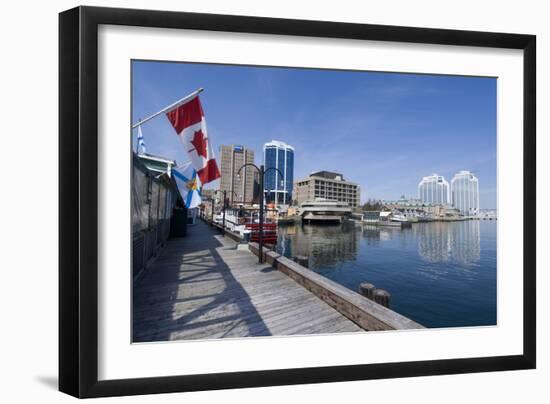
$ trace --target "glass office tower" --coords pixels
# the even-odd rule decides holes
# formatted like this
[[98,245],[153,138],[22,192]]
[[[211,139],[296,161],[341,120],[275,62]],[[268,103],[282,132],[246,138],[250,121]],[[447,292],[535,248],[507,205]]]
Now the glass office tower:
[[[265,199],[266,203],[274,203],[286,205],[290,205],[292,201],[292,195],[294,172],[294,148],[286,143],[280,141],[272,140],[271,142],[264,144],[264,164],[266,172],[264,183]],[[281,174],[275,170],[268,170],[271,168],[277,168]]]
[[432,174],[431,176],[424,177],[418,185],[418,196],[420,200],[424,203],[437,204],[449,204],[449,184],[444,178],[444,177],[436,174]]
[[455,208],[459,210],[462,215],[467,216],[477,216],[479,213],[479,182],[477,177],[469,171],[464,170],[456,173],[451,182],[451,193],[452,203]]

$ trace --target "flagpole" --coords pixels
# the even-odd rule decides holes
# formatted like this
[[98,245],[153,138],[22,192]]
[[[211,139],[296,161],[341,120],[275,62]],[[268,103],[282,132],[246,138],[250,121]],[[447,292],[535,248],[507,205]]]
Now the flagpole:
[[173,103],[164,108],[148,117],[141,120],[139,122],[132,125],[132,129],[134,129],[145,123],[150,120],[163,113],[171,110],[188,101],[196,96],[205,89],[200,87],[199,89]]

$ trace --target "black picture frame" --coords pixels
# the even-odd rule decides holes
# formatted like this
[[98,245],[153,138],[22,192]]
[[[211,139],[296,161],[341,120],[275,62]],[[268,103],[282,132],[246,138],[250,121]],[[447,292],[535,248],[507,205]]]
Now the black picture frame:
[[[285,19],[109,8],[79,7],[60,13],[59,18],[59,325],[59,390],[80,398],[299,384],[480,372],[536,368],[536,212],[536,36],[528,35],[450,30]],[[524,207],[523,272],[523,351],[521,355],[324,367],[273,370],[99,381],[98,376],[98,153],[98,28],[100,24],[201,30],[382,41],[519,49],[523,50],[524,70],[523,110],[524,178]]]

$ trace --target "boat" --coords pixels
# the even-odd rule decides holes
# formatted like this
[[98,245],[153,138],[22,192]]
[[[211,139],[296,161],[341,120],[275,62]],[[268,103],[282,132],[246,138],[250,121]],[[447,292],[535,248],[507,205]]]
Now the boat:
[[316,198],[313,200],[309,200],[302,203],[298,211],[298,215],[302,218],[302,223],[312,224],[310,223],[342,223],[344,219],[351,216],[352,210],[348,203],[322,198]]
[[[225,228],[230,231],[239,235],[244,238],[252,231],[246,228],[246,223],[257,221],[253,216],[247,216],[245,211],[243,209],[233,208],[228,208],[225,212]],[[218,224],[223,226],[223,212],[221,212],[214,217],[214,222]]]
[[393,227],[397,227],[401,228],[412,227],[411,222],[408,217],[402,214],[398,211],[391,212],[387,211],[382,211],[384,212],[379,212],[379,221],[371,223],[378,226]]
[[[240,236],[246,241],[257,241],[259,232],[259,213],[258,209],[232,208],[228,208],[225,212],[225,229],[226,229]],[[268,217],[264,217],[263,232],[263,239],[266,244],[270,243],[272,244],[276,243],[277,231],[277,221],[274,220]],[[214,217],[214,222],[223,227],[224,220],[222,211]]]
[[399,212],[393,212],[391,216],[390,214],[389,220],[395,222],[409,222],[408,218],[403,214]]

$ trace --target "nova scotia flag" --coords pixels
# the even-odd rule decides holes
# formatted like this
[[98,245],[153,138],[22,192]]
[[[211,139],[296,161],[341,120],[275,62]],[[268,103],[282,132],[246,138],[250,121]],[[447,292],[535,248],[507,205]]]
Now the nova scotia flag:
[[179,190],[184,200],[185,205],[189,209],[199,206],[202,202],[200,193],[201,183],[196,171],[189,162],[184,168],[171,170]]

